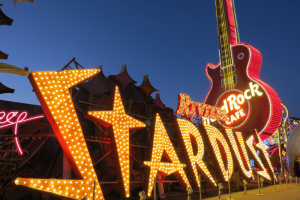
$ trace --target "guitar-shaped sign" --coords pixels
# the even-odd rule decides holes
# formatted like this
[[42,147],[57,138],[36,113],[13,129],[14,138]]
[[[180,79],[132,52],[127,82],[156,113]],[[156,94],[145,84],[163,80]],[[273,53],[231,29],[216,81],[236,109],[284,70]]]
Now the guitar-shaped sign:
[[225,127],[245,134],[256,128],[258,133],[261,133],[262,140],[274,132],[278,128],[282,115],[281,101],[276,92],[267,84],[260,80],[259,73],[261,67],[262,59],[261,53],[256,49],[248,44],[239,42],[239,38],[234,7],[233,0],[216,0],[217,24],[220,54],[220,61],[218,65],[208,64],[206,68],[206,73],[211,83],[211,87],[205,99],[205,104],[213,105],[224,109],[228,112],[229,121],[226,122],[218,121]]

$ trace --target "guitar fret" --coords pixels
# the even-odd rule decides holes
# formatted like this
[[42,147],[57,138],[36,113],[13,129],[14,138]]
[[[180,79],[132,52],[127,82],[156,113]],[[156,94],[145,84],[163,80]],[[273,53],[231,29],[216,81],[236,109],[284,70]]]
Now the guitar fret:
[[[227,66],[232,65],[232,58],[231,54],[229,38],[228,33],[228,27],[226,17],[226,4],[224,0],[216,0],[217,24],[219,40],[219,46],[221,57],[221,64],[223,72],[222,74],[225,76],[233,76],[233,69],[231,68],[225,68],[222,66]],[[233,78],[229,78],[228,80],[227,78],[224,84],[226,90],[229,85],[229,89],[230,88],[232,87],[230,86],[234,84]]]

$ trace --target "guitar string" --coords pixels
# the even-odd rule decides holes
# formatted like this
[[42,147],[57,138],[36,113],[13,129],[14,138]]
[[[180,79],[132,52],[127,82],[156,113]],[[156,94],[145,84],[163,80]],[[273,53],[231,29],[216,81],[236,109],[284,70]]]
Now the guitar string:
[[[218,26],[219,37],[220,43],[221,59],[221,63],[223,74],[223,82],[225,90],[226,90],[227,85],[226,74],[226,70],[225,68],[226,64],[224,58],[224,54],[226,54],[226,46],[225,39],[227,38],[224,38],[225,36],[224,32],[226,32],[226,30],[224,26],[224,10],[222,2],[222,0],[218,0],[220,1],[216,1],[217,11],[217,19],[219,23]],[[220,29],[220,24],[221,26],[221,32]],[[220,16],[220,20],[219,18]]]
[[[219,24],[221,24],[222,29],[221,32],[219,27],[218,31],[219,29],[219,35],[221,54],[223,57],[223,59],[221,55],[221,63],[223,74],[223,83],[226,91],[227,89],[227,85],[229,89],[234,89],[234,72],[231,53],[230,48],[228,35],[226,19],[225,18],[225,8],[224,4],[222,0],[219,0],[219,12],[218,9],[218,4],[216,1],[217,9],[217,17]],[[219,16],[220,18],[222,20],[219,20]]]

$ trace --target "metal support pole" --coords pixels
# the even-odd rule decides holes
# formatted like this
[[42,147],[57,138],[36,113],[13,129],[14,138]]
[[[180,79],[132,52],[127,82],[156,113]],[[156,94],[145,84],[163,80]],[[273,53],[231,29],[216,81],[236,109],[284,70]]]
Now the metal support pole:
[[163,182],[159,182],[162,180],[162,176],[158,174],[157,175],[156,179],[157,181],[156,180],[157,186],[157,190],[159,198],[161,199],[165,198],[165,194],[164,189]]
[[221,191],[220,182],[218,185],[219,190],[218,195],[218,199],[220,199],[222,191],[221,193]]
[[229,170],[228,171],[228,182],[229,194],[229,198],[226,199],[229,200],[235,200],[231,198],[231,192],[230,183]]
[[273,191],[276,191],[276,187],[275,178],[275,174],[274,176],[274,182],[275,190]]
[[296,185],[298,185],[297,179],[297,175],[296,178]]
[[201,175],[199,175],[199,192],[200,200],[202,199],[201,188]]
[[154,200],[156,200],[156,177],[154,177]]
[[276,185],[275,178],[275,174],[274,176],[274,180],[275,192],[276,190]]
[[277,129],[278,141],[279,154],[280,160],[280,167],[282,173],[283,171],[282,156],[281,144],[280,133],[280,128]]
[[257,172],[258,185],[259,190],[259,194],[256,195],[262,196],[264,194],[261,194],[261,190],[259,178],[259,174]]
[[96,180],[94,180],[93,194],[93,200],[95,200],[95,196],[96,186]]
[[72,170],[69,158],[67,156],[64,152],[63,154],[63,179],[71,179],[72,177]]
[[279,179],[280,187],[282,187],[281,183],[281,179],[280,181]]
[[[72,170],[69,158],[67,156],[64,152],[63,155],[63,179],[72,179]],[[65,200],[67,199],[62,199]]]
[[258,184],[259,192],[259,196],[261,193],[259,181],[259,174],[257,173]]
[[288,183],[286,169],[285,172],[285,176],[286,184],[286,188],[288,188]]
[[229,172],[229,168],[228,171],[228,180],[229,194],[229,199],[231,200],[231,196],[230,183]]
[[288,184],[288,175],[286,169],[285,171],[285,176],[286,184],[286,188],[289,189]]
[[272,191],[276,192],[280,192],[277,190],[276,189],[276,179],[275,172],[273,178],[274,176],[274,185],[275,189]]

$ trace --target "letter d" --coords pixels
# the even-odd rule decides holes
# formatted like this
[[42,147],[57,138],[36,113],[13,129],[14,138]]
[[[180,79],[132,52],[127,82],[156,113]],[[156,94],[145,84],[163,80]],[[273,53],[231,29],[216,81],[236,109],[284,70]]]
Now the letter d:
[[221,107],[221,109],[226,111],[226,113],[229,113],[228,106],[226,98],[225,100],[223,100],[224,105]]

